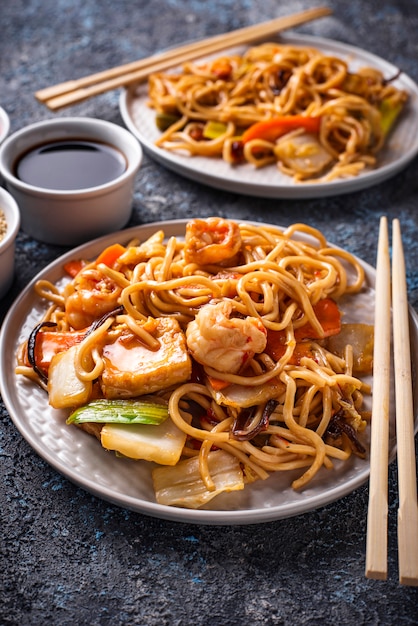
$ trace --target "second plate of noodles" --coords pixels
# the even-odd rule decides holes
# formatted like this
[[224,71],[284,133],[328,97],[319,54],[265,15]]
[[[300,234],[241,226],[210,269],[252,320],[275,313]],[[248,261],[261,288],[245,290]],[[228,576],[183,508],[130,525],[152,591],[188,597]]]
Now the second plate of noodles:
[[417,86],[397,68],[367,52],[339,43],[307,36],[283,37],[277,42],[269,42],[245,49],[227,51],[212,58],[187,64],[182,69],[151,75],[148,85],[125,93],[121,98],[121,111],[126,124],[153,157],[176,171],[213,186],[254,195],[278,197],[309,197],[342,193],[373,184],[395,173],[417,153],[418,143],[410,134],[418,125],[416,106]]

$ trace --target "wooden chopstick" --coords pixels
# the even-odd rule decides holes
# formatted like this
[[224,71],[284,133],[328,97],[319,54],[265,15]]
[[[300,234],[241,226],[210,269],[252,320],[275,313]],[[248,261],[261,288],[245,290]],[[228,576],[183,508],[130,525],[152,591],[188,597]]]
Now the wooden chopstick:
[[365,575],[369,578],[385,580],[387,576],[387,529],[388,507],[388,456],[389,422],[390,372],[391,302],[390,275],[390,262],[387,219],[384,215],[380,220],[380,224],[376,270],[375,304],[374,354],[373,359],[373,391],[371,433],[369,497],[367,524],[366,566]]
[[392,290],[393,312],[394,365],[395,373],[397,457],[398,473],[399,507],[398,512],[398,550],[399,580],[401,584],[418,586],[418,512],[414,432],[414,422],[411,367],[409,321],[405,264],[399,219],[394,219],[392,226]]
[[319,7],[295,14],[277,18],[273,20],[212,37],[143,59],[116,67],[76,80],[69,81],[37,91],[35,97],[53,111],[79,102],[113,89],[146,80],[151,73],[165,70],[176,65],[238,45],[255,42],[278,32],[331,14],[332,10],[327,7]]
[[405,264],[399,219],[394,219],[392,225],[392,290],[387,217],[383,216],[380,221],[376,276],[375,328],[372,420],[370,458],[370,474],[365,577],[383,580],[387,578],[388,463],[390,355],[391,303],[392,299],[392,315],[396,408],[396,426],[399,492],[398,533],[399,580],[401,584],[418,586],[418,512],[415,452],[409,321]]

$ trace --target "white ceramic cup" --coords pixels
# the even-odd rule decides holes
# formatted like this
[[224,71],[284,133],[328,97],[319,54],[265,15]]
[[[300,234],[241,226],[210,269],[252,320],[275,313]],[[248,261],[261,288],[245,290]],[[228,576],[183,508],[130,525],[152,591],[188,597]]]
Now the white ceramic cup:
[[20,225],[20,214],[18,206],[13,197],[4,189],[0,187],[0,209],[3,213],[6,221],[7,226],[6,233],[0,241],[0,299],[4,296],[9,289],[13,281],[15,266],[15,241]]
[[[0,147],[0,174],[3,178],[7,188],[17,202],[20,209],[22,230],[34,238],[48,243],[60,245],[77,245],[93,238],[119,230],[125,226],[131,216],[135,177],[142,160],[142,149],[136,138],[124,128],[106,121],[92,118],[76,118],[70,117],[43,121],[26,127],[9,136]],[[57,190],[38,187],[22,181],[16,175],[16,163],[24,154],[40,145],[63,140],[88,140],[104,143],[114,147],[124,155],[127,165],[125,171],[116,178],[98,186],[74,190]]]

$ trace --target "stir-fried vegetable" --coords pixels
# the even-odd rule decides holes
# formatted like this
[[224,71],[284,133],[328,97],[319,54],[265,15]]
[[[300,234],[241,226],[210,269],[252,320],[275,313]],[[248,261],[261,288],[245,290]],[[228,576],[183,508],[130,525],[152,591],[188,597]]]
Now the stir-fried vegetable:
[[249,386],[227,383],[226,387],[217,389],[212,387],[211,392],[217,404],[238,408],[246,408],[256,406],[271,399],[279,396],[284,390],[284,385],[276,378],[272,378],[268,383],[254,386]]
[[65,263],[63,267],[65,272],[72,278],[73,278],[82,270],[86,263],[81,259],[73,259]]
[[225,123],[211,120],[205,124],[203,131],[203,137],[206,139],[216,139],[221,136],[224,135],[227,129],[227,125]]
[[[338,334],[341,329],[341,315],[337,305],[331,298],[325,298],[317,303],[313,308],[315,314],[323,329],[323,334],[321,338],[310,323],[305,324],[295,330],[294,337],[295,335],[296,345],[290,363],[295,364],[299,363],[300,359],[305,356],[312,357],[309,340],[323,338]],[[284,354],[287,348],[285,331],[280,331],[268,330],[267,337],[267,346],[266,351],[274,360],[279,360]]]
[[82,341],[86,334],[86,330],[78,331],[64,331],[44,330],[44,324],[36,328],[33,334],[33,341],[28,341],[28,359],[30,363],[43,373],[46,379],[52,358],[57,354],[65,351]]
[[394,103],[389,99],[387,99],[382,101],[379,108],[381,115],[381,124],[384,136],[387,136],[394,125],[404,107],[404,102],[398,102]]
[[160,504],[197,509],[222,492],[229,492],[244,489],[244,478],[238,459],[222,450],[216,450],[209,453],[208,458],[208,468],[215,487],[211,492],[207,489],[201,477],[199,469],[199,459],[195,457],[182,461],[174,467],[163,467],[153,470],[152,475],[157,502]]
[[[326,337],[340,333],[341,327],[341,314],[337,304],[332,298],[324,298],[315,305],[313,307],[314,312],[323,330],[323,334],[322,337]],[[295,329],[295,340],[300,341],[306,339],[321,338],[313,326],[309,322],[301,327]]]
[[157,113],[156,118],[156,124],[158,129],[162,132],[166,130],[180,119],[180,115],[174,115],[166,113]]
[[168,406],[164,404],[144,400],[116,399],[96,399],[77,409],[71,414],[67,420],[67,424],[74,423],[78,424],[90,422],[99,423],[140,424],[147,424],[158,425],[165,421],[168,417]]
[[286,167],[298,172],[302,178],[318,176],[326,168],[331,164],[333,158],[329,151],[321,144],[317,134],[303,132],[296,135],[292,134],[286,135],[279,140],[275,146],[274,153],[277,159]]
[[255,123],[246,130],[242,136],[242,143],[244,144],[255,139],[261,139],[274,143],[278,138],[291,131],[302,129],[310,133],[318,133],[320,128],[321,117],[314,117],[298,115],[290,115],[288,116],[282,116],[268,120]]
[[126,424],[108,423],[104,425],[101,431],[101,443],[104,448],[115,451],[124,456],[135,459],[141,459],[158,463],[162,465],[175,465],[180,459],[186,439],[186,434],[177,427],[169,417],[159,425],[141,424]]
[[96,260],[96,265],[102,263],[110,267],[112,267],[118,258],[126,251],[125,247],[118,243],[116,243],[109,246],[104,250],[100,253]]
[[350,345],[353,351],[353,374],[357,376],[371,374],[373,362],[374,338],[374,326],[360,323],[346,323],[341,325],[341,332],[336,335],[329,338],[327,342],[327,346],[330,351],[342,357],[344,356],[346,346]]
[[53,356],[48,372],[48,384],[49,402],[51,406],[58,409],[69,408],[87,403],[91,395],[92,387],[92,383],[90,380],[86,381],[80,379],[77,374],[75,364],[75,356],[79,346],[75,345],[66,350]]

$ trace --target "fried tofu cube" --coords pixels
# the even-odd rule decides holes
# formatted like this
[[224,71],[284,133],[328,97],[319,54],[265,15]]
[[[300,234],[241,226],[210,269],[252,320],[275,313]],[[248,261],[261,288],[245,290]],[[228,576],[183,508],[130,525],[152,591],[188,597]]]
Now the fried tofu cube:
[[100,381],[102,392],[105,398],[129,398],[152,393],[179,383],[186,382],[190,377],[192,367],[186,344],[185,336],[178,323],[174,318],[160,318],[155,321],[155,327],[151,334],[160,342],[160,347],[156,350],[152,350],[142,342],[138,336],[134,334],[126,327],[122,327],[112,342],[104,345],[102,353],[105,365]]

